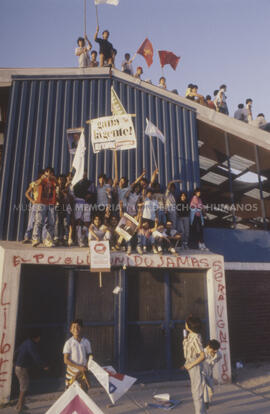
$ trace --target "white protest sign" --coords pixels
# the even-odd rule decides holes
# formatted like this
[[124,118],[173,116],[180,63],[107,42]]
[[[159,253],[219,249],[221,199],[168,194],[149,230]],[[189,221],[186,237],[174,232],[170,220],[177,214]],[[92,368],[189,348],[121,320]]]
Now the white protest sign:
[[119,150],[125,150],[135,148],[137,147],[137,142],[134,128],[131,115],[121,115],[105,117],[95,119],[91,120],[91,139],[94,153],[98,153],[100,151],[104,149]]
[[90,241],[90,271],[93,272],[109,272],[111,268],[110,252],[109,241]]

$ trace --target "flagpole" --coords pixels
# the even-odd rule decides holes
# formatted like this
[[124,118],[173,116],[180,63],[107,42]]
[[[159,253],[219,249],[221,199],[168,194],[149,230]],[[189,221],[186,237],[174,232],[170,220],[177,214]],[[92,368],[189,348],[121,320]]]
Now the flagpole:
[[114,177],[117,182],[118,182],[118,165],[117,152],[118,151],[114,150],[114,161],[115,173],[115,177]]
[[157,163],[154,151],[152,140],[152,136],[150,136],[150,143],[153,155],[155,167],[156,170],[157,168]]
[[97,26],[99,26],[98,12],[98,7],[96,4],[95,8],[96,6],[96,16]]
[[131,59],[130,58],[130,62],[133,62],[136,56],[137,56],[137,52],[135,52],[135,53]]
[[84,0],[84,38],[86,35],[86,0]]

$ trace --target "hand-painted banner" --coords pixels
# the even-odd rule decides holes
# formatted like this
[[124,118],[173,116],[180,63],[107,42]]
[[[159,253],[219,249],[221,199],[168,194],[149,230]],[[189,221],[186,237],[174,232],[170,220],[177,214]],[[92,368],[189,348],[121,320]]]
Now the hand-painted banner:
[[119,150],[126,150],[138,147],[134,128],[131,115],[126,115],[122,115],[106,117],[99,118],[91,120],[91,136],[93,151],[95,154],[104,149]]

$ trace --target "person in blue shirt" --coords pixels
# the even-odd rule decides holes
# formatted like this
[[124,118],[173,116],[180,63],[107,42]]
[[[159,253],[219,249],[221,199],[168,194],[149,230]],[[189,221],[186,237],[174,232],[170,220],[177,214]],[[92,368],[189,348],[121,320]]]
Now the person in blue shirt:
[[24,404],[26,392],[28,391],[29,383],[29,368],[33,363],[45,370],[48,370],[48,367],[41,358],[38,349],[38,344],[40,341],[40,332],[37,330],[33,330],[29,338],[24,341],[15,352],[15,373],[18,379],[20,387],[20,391],[17,406],[16,404],[16,409],[19,413],[22,411]]

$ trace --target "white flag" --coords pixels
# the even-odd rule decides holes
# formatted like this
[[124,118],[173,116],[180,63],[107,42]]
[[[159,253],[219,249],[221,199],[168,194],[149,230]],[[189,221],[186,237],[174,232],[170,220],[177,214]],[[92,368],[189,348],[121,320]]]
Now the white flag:
[[85,151],[86,149],[85,144],[85,140],[84,131],[82,131],[80,137],[79,141],[74,158],[72,166],[76,171],[74,176],[72,180],[72,186],[73,186],[83,178],[84,171],[85,157]]
[[95,5],[103,4],[107,4],[117,6],[119,4],[119,0],[95,0]]
[[159,138],[164,144],[165,142],[165,137],[161,131],[151,122],[146,118],[146,123],[147,123],[146,127],[145,132],[146,135],[153,136]]

